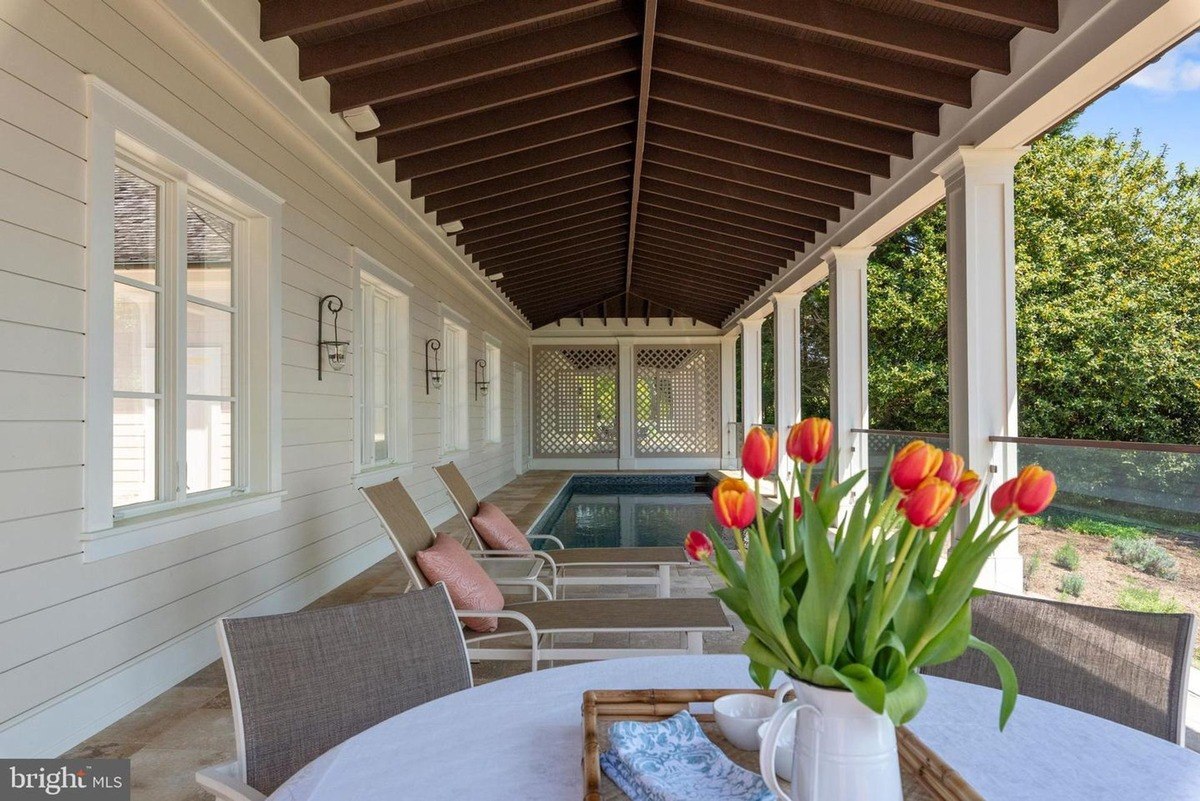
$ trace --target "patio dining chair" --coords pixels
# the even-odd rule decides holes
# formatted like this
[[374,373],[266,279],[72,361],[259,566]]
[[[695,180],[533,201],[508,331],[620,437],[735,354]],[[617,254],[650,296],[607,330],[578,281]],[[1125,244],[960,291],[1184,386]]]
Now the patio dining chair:
[[[1195,617],[1191,614],[1152,614],[1104,608],[991,592],[972,601],[972,630],[976,636],[1000,649],[1014,665],[1021,694],[1093,714],[1183,745],[1188,681],[1195,634]],[[973,649],[954,661],[925,669],[926,674],[999,688],[996,672],[986,657]]]
[[[637,585],[654,585],[657,597],[665,598],[670,596],[671,566],[687,565],[688,559],[682,546],[565,548],[561,540],[550,534],[525,534],[531,542],[545,541],[555,545],[555,549],[533,551],[550,559],[558,586]],[[479,550],[490,550],[472,521],[480,508],[480,501],[455,463],[451,461],[433,468],[449,494],[456,509],[466,522]],[[628,570],[655,570],[654,575],[627,575]],[[567,570],[587,569],[586,575],[566,575]]]
[[[728,631],[732,629],[718,600],[710,598],[582,599],[552,599],[505,604],[502,611],[455,610],[459,618],[498,617],[498,628],[491,632],[464,631],[471,660],[530,661],[531,669],[536,671],[541,661],[566,660],[584,661],[625,657],[703,653],[703,633],[711,631]],[[418,564],[417,553],[433,546],[438,536],[426,521],[415,501],[397,480],[359,490],[377,514],[399,556],[414,588],[424,588],[430,583]],[[654,633],[679,634],[681,645],[677,648],[642,648],[556,647],[552,640],[559,634],[631,634]],[[529,647],[481,647],[486,641],[516,636],[529,639]]]
[[222,801],[261,801],[317,756],[377,723],[426,702],[472,686],[472,678],[464,640],[444,584],[376,601],[258,617],[220,619],[217,632],[231,696],[237,751],[237,761],[199,771],[195,780]]

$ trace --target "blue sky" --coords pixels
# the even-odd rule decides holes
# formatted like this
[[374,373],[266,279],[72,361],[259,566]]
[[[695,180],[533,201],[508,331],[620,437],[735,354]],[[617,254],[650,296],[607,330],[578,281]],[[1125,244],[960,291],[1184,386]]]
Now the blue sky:
[[1147,66],[1091,105],[1081,116],[1076,131],[1101,135],[1115,130],[1122,139],[1131,138],[1136,129],[1141,129],[1143,142],[1154,152],[1164,145],[1168,146],[1168,159],[1172,162],[1184,161],[1192,168],[1200,168],[1200,34],[1196,34],[1169,51],[1157,62]]

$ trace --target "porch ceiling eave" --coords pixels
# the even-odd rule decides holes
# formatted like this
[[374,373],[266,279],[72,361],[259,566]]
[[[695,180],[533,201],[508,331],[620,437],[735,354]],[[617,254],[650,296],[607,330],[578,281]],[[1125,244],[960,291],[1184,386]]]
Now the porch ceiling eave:
[[944,197],[944,185],[933,171],[961,147],[1010,148],[1027,144],[1193,31],[1200,20],[1200,0],[1080,0],[1060,2],[1059,31],[1053,35],[1027,28],[1011,39],[1012,72],[1007,75],[979,72],[972,82],[973,105],[969,108],[941,106],[941,136],[919,135],[914,138],[914,156],[889,178],[873,177],[870,194],[857,196],[856,206],[830,225],[809,248],[727,318],[722,330],[731,332],[741,319],[762,317],[770,312],[772,297],[778,293],[802,291],[820,282],[827,273],[826,259],[831,247],[870,247]]

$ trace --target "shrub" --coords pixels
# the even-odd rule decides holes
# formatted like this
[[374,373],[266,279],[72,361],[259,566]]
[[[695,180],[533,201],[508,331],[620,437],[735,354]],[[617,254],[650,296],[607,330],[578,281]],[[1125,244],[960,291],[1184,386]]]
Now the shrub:
[[1025,560],[1023,567],[1024,577],[1027,584],[1030,581],[1040,566],[1041,558],[1041,552],[1039,551],[1028,556]]
[[1073,543],[1067,542],[1060,547],[1054,554],[1053,559],[1053,564],[1059,567],[1071,571],[1078,569],[1080,558],[1077,550]]
[[1115,539],[1110,548],[1110,556],[1114,561],[1134,567],[1142,572],[1168,580],[1178,579],[1178,572],[1176,560],[1152,538],[1141,537],[1134,539]]
[[1116,600],[1117,607],[1124,610],[1139,612],[1147,612],[1163,614],[1173,614],[1183,612],[1184,608],[1180,602],[1173,598],[1162,599],[1159,590],[1143,587],[1130,580],[1129,585],[1120,591]]
[[1071,572],[1062,577],[1059,586],[1059,591],[1064,595],[1069,595],[1076,598],[1080,596],[1084,589],[1084,577],[1081,573]]
[[1065,525],[1068,530],[1086,535],[1102,537],[1112,539],[1129,539],[1145,537],[1145,531],[1137,526],[1120,524],[1087,518],[1078,518]]
[[1033,516],[1029,516],[1021,518],[1021,523],[1032,527],[1043,528],[1047,527],[1047,521],[1043,516],[1035,515]]

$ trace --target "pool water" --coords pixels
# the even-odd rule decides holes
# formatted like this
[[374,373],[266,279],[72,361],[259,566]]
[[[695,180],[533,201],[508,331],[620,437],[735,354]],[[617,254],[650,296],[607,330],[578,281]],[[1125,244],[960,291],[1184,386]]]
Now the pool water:
[[707,475],[666,474],[627,476],[615,475],[573,476],[532,530],[532,534],[550,534],[561,539],[566,547],[678,546],[691,529],[708,530],[710,525],[715,525],[710,498],[713,482]]

